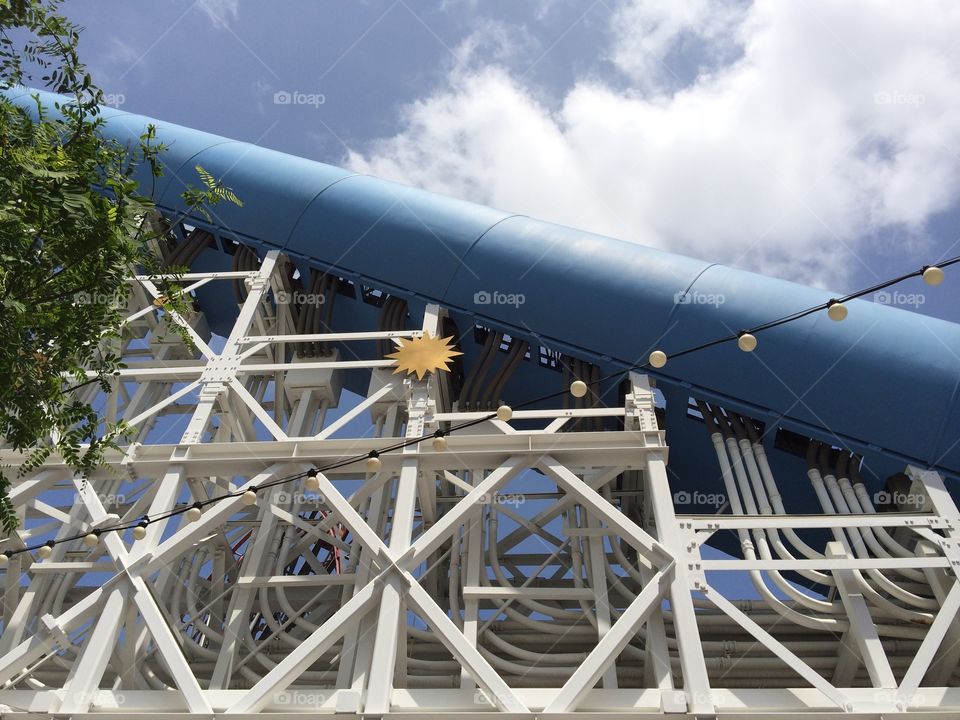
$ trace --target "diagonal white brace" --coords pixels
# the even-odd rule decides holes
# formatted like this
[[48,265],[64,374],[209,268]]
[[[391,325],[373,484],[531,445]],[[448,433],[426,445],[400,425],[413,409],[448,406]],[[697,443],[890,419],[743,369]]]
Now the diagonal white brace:
[[960,610],[960,581],[955,581],[928,632],[903,678],[899,687],[899,694],[906,696],[914,694],[917,690],[924,676],[934,659],[936,652],[939,648],[948,630],[955,621]]
[[413,608],[439,637],[442,643],[470,674],[498,709],[505,712],[528,713],[529,711],[519,698],[474,646],[470,644],[454,623],[420,584],[409,573],[405,573],[409,585],[407,600]]
[[512,456],[479,483],[452,508],[433,525],[419,536],[412,546],[414,552],[403,560],[404,569],[411,570],[423,562],[465,521],[466,517],[485,496],[494,492],[526,467],[525,461],[520,456]]
[[382,582],[377,578],[360,590],[346,603],[279,663],[227,710],[227,714],[244,714],[257,713],[269,704],[274,695],[282,692],[317,659],[359,622],[377,603]]
[[853,708],[846,695],[836,688],[800,658],[787,648],[709,584],[705,585],[703,591],[707,599],[741,626],[764,646],[783,661],[792,669],[839,707],[848,710]]
[[166,617],[160,609],[142,577],[133,577],[131,581],[134,591],[133,600],[153,638],[159,655],[173,678],[191,713],[213,714],[212,709],[177,641]]
[[597,517],[606,521],[608,525],[618,531],[621,537],[641,553],[646,553],[650,559],[665,565],[671,561],[671,555],[661,544],[611,504],[559,461],[551,456],[544,456],[536,465],[560,485]]
[[64,698],[58,712],[65,714],[87,713],[115,648],[121,624],[124,616],[125,594],[120,588],[114,588],[103,605],[103,610],[93,630],[87,638],[82,650],[75,661],[72,675],[64,690]]
[[674,565],[672,560],[667,567],[655,573],[645,587],[611,628],[603,637],[566,682],[552,702],[545,709],[545,713],[562,713],[573,712],[586,694],[597,682],[604,672],[615,660],[654,610],[668,588]]
[[318,473],[317,478],[319,485],[319,491],[324,498],[325,502],[334,512],[338,517],[339,521],[343,523],[366,549],[376,556],[385,560],[390,558],[391,554],[386,545],[348,501],[322,473]]

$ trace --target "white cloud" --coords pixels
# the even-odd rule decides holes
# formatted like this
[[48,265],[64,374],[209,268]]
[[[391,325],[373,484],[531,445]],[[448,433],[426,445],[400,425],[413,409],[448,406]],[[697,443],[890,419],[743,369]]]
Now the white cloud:
[[89,64],[89,69],[92,75],[106,92],[114,91],[122,78],[130,69],[136,66],[141,54],[134,47],[115,36],[111,36],[106,41],[105,45],[99,54]]
[[635,0],[617,7],[611,22],[616,31],[610,57],[616,66],[641,88],[652,89],[675,86],[680,79],[671,67],[670,55],[677,51],[694,51],[698,61],[714,65],[723,63],[736,53],[739,46],[738,30],[749,6],[736,0],[684,0],[680,2],[663,2],[659,0]]
[[220,30],[229,28],[230,24],[238,19],[239,15],[239,0],[197,0],[196,7],[206,15],[216,29]]
[[[920,0],[909,3],[759,1],[745,8],[695,1],[657,13],[654,5],[637,0],[615,11],[608,55],[634,86],[629,92],[593,78],[569,89],[557,111],[549,111],[502,66],[459,66],[450,72],[449,86],[406,108],[401,132],[349,155],[348,162],[355,169],[546,219],[650,245],[816,284],[842,285],[846,273],[870,262],[872,244],[885,230],[922,244],[924,224],[933,214],[953,206],[960,184],[960,120],[954,99],[960,95],[960,5]],[[683,43],[696,43],[694,57],[714,59],[679,87],[664,75],[663,65],[684,51]]]
[[459,74],[485,63],[505,63],[521,57],[524,53],[534,51],[536,47],[533,39],[525,28],[506,24],[498,21],[478,18],[473,24],[474,29],[453,51],[453,58],[455,65],[453,72]]

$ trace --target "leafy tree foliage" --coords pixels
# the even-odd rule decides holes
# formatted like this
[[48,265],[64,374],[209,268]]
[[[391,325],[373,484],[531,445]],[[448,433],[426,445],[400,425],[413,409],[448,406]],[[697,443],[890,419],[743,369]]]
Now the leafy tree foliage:
[[[152,273],[159,269],[152,249],[164,234],[152,220],[155,210],[147,188],[139,188],[132,175],[138,164],[148,166],[154,179],[162,173],[159,157],[164,148],[155,141],[154,128],[147,128],[134,149],[103,138],[98,107],[103,95],[77,56],[80,29],[58,13],[60,0],[0,0],[0,86],[5,89],[36,83],[71,99],[51,109],[43,109],[37,96],[35,112],[28,112],[0,94],[0,437],[16,450],[26,453],[27,461],[15,471],[19,476],[36,468],[52,455],[58,455],[83,477],[103,463],[105,450],[117,446],[128,430],[121,424],[109,425],[77,390],[93,383],[110,393],[112,378],[122,365],[119,352],[130,270]],[[184,196],[192,210],[223,200],[240,203],[232,192],[199,167],[202,188],[188,188]],[[10,468],[0,468],[0,522],[8,533],[19,524],[8,497]],[[186,304],[175,281],[158,281],[163,291],[162,310],[185,312]]]

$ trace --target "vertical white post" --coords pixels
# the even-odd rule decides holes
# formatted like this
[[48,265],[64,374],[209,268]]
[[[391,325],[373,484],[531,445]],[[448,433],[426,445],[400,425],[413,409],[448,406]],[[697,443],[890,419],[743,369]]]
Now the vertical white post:
[[682,561],[687,555],[675,516],[665,462],[659,453],[648,453],[644,473],[646,502],[652,506],[655,521],[657,538],[675,558],[679,558],[670,585],[669,595],[683,676],[684,688],[689,712],[696,714],[713,714],[714,710],[696,615],[691,594],[693,587],[687,568],[687,563]]

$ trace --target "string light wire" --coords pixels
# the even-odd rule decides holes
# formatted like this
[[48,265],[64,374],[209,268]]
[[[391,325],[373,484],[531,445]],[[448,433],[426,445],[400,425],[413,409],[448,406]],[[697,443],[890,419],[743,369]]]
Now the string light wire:
[[[144,515],[135,521],[93,528],[89,531],[63,538],[0,553],[0,560],[5,564],[13,556],[84,539],[93,534],[99,537],[108,532],[123,532],[164,520],[229,499],[241,497],[250,491],[257,492],[334,470],[434,439],[448,437],[451,433],[499,418],[496,411],[476,418],[452,425],[447,430],[439,430],[415,437],[403,439],[379,449],[351,456],[326,465],[261,483],[215,497],[197,501],[154,516]],[[789,323],[825,310],[838,303],[844,303],[887,288],[915,277],[925,277],[929,270],[936,270],[937,281],[930,284],[939,284],[942,269],[960,262],[960,255],[933,265],[925,265],[919,269],[873,285],[869,287],[749,328],[666,355],[668,359],[675,359],[739,339],[745,334],[754,335]],[[649,361],[637,362],[592,381],[583,381],[588,387],[602,384],[625,373],[651,365]],[[533,398],[512,406],[502,406],[498,410],[529,407],[567,394],[570,390],[564,389]]]

